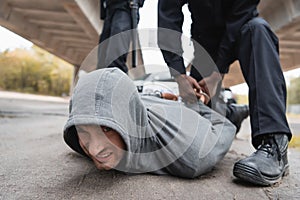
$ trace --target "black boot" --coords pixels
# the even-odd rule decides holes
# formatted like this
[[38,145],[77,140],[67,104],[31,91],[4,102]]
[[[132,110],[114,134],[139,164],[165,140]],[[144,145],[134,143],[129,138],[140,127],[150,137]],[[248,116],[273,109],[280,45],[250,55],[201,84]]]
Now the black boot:
[[216,95],[213,99],[208,105],[210,107],[214,110],[222,115],[226,115],[226,118],[230,120],[236,127],[236,132],[237,134],[240,129],[241,125],[244,119],[246,119],[249,115],[249,107],[248,105],[232,103],[228,103],[228,99],[227,98],[227,103],[225,103],[224,98],[224,92],[221,92],[220,95]]
[[243,120],[247,118],[249,115],[249,109],[248,105],[228,104],[226,110],[226,118],[228,118],[236,127],[237,128],[236,133],[239,131]]
[[233,170],[234,176],[243,180],[257,185],[268,186],[276,183],[280,181],[283,176],[288,174],[289,167],[287,158],[288,138],[285,134],[270,134],[263,137],[261,141],[261,145],[258,147],[257,151],[248,157],[239,161],[235,163]]

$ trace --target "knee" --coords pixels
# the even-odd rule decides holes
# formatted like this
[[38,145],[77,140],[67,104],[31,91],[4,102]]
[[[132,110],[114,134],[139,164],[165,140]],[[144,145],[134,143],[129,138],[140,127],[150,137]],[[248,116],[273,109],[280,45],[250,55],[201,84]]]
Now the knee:
[[278,44],[278,39],[274,32],[272,30],[270,26],[264,19],[258,17],[256,18],[255,18],[246,23],[242,28],[240,33],[242,38],[246,38],[253,37],[257,39],[260,38],[270,38],[277,46]]
[[242,26],[241,33],[246,32],[250,30],[259,30],[257,31],[261,30],[270,29],[269,25],[264,19],[257,17],[252,19]]
[[261,18],[257,17],[252,19],[248,22],[248,24],[249,26],[254,27],[260,27],[264,26],[263,27],[267,25],[268,26],[267,22],[263,19]]

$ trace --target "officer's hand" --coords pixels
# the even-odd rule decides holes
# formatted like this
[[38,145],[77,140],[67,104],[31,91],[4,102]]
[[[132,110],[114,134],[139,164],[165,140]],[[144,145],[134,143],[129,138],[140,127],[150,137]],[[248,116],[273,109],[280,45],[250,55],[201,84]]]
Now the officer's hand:
[[218,84],[222,79],[224,75],[214,71],[210,76],[203,79],[199,82],[200,88],[201,86],[202,91],[209,95],[210,99],[211,98],[214,96],[215,96]]
[[200,98],[200,94],[196,91],[200,91],[201,89],[197,81],[193,78],[189,76],[183,74],[178,76],[175,79],[178,84],[179,90],[179,94],[184,102],[187,103],[192,104],[197,102],[198,98]]

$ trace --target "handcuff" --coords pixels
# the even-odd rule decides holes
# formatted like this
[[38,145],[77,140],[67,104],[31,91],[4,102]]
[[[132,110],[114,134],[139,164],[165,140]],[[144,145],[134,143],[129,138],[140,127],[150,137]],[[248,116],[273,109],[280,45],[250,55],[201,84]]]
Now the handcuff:
[[[180,96],[178,96],[174,94],[170,93],[166,93],[158,91],[156,91],[155,94],[155,96],[157,96],[161,98],[169,100],[178,101],[179,98],[180,100]],[[199,94],[202,96],[198,98],[200,99],[199,100],[203,102],[205,104],[209,104],[207,103],[211,100],[210,99],[209,95],[201,90],[200,89]]]
[[[208,104],[210,100],[210,96],[206,93],[201,90],[200,89],[199,94],[202,95],[199,99],[205,104]],[[204,99],[201,99],[201,97],[204,97]]]

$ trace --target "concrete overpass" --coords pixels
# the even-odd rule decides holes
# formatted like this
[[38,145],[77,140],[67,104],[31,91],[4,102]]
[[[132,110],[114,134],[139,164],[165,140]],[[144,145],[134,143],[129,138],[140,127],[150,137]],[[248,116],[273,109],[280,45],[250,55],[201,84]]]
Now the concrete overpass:
[[102,23],[99,19],[99,6],[97,0],[43,0],[1,0],[0,5],[0,24],[12,31],[29,40],[38,46],[78,67],[85,57],[97,44],[99,34],[102,28]]
[[[99,18],[100,12],[98,0],[5,0],[1,0],[0,5],[0,25],[1,25],[29,40],[40,47],[78,67],[89,53],[97,44],[98,36],[101,32],[103,23]],[[290,70],[299,67],[300,63],[300,0],[262,0],[259,7],[260,13],[271,25],[278,35],[280,39],[280,44],[281,60],[284,71]],[[224,82],[225,86],[235,85],[244,81],[241,75],[238,65],[234,64]]]

